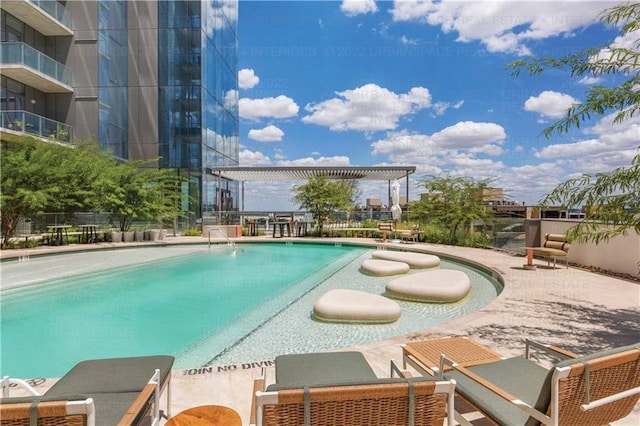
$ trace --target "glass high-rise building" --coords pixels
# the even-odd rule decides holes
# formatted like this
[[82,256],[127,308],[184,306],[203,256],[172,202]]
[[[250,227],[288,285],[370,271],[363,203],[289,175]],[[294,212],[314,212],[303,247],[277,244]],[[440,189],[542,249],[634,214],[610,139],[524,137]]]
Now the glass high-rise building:
[[190,180],[179,190],[185,195],[183,204],[192,214],[192,219],[238,209],[238,182],[220,180],[210,173],[216,167],[238,165],[237,38],[237,0],[93,0],[71,1],[33,0],[2,0],[0,4],[2,33],[1,69],[1,129],[3,137],[17,133],[26,133],[49,140],[66,142],[74,138],[92,138],[119,158],[127,160],[150,160],[149,166],[170,168]]

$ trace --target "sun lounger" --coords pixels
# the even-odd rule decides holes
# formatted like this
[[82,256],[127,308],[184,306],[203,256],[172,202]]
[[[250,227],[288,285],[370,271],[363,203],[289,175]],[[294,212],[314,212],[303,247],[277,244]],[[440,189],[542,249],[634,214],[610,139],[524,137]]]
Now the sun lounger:
[[[506,359],[465,368],[443,357],[444,364],[455,367],[442,377],[456,380],[456,391],[499,424],[514,426],[523,425],[603,425],[626,417],[630,414],[640,397],[640,343],[604,351],[581,357],[558,348],[527,340],[525,356]],[[529,359],[534,348],[564,359],[548,369]],[[455,418],[463,425],[471,424],[459,415]]]
[[338,426],[352,424],[378,426],[383,425],[442,425],[445,418],[453,425],[453,399],[455,382],[441,379],[421,377],[409,377],[392,362],[392,371],[402,377],[378,378],[360,352],[335,352],[278,356],[276,360],[276,382],[265,388],[266,378],[258,379],[254,385],[255,399],[252,407],[251,424],[264,425],[289,425]]
[[[160,395],[163,389],[167,387],[167,412],[170,404],[170,384],[171,370],[174,360],[172,356],[146,356],[140,357],[91,360],[80,362],[52,386],[44,395],[40,395],[23,381],[6,377],[2,381],[3,397],[0,403],[0,425],[30,425],[31,409],[24,406],[37,407],[38,425],[60,425],[64,424],[95,425],[137,425],[149,414],[153,425],[158,425],[160,420]],[[9,387],[12,383],[20,385],[34,396],[25,397],[9,397]]]

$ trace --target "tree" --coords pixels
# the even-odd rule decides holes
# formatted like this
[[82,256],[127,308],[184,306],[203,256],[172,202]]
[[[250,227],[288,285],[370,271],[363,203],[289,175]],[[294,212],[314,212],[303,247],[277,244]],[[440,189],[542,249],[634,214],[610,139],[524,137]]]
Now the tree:
[[31,138],[26,138],[20,142],[2,143],[1,162],[1,190],[0,195],[2,238],[2,249],[6,249],[8,241],[21,219],[44,210],[54,196],[47,181],[40,178],[40,170],[43,164],[49,163],[54,148],[43,146]]
[[96,202],[96,189],[94,185],[104,166],[106,157],[101,153],[95,143],[81,141],[68,146],[38,141],[30,137],[21,137],[2,143],[2,170],[1,187],[2,225],[2,247],[6,249],[6,244],[21,219],[47,211],[54,211],[69,214],[75,211],[86,210],[93,210]]
[[488,187],[489,180],[476,181],[470,178],[445,176],[439,177],[429,175],[422,177],[422,184],[427,191],[427,196],[412,206],[412,213],[421,220],[443,228],[447,230],[447,244],[460,244],[465,225],[470,225],[477,221],[482,221],[487,219],[491,216],[484,207],[482,196],[483,190]]
[[306,184],[295,186],[293,189],[294,192],[293,201],[299,204],[301,209],[305,209],[312,213],[318,224],[319,231],[319,235],[322,236],[324,224],[329,217],[331,213],[343,210],[351,210],[355,203],[355,199],[357,195],[357,186],[354,181],[340,180],[331,180],[326,176],[318,176],[308,180]]
[[[596,116],[600,116],[615,111],[614,123],[619,123],[634,116],[640,109],[640,37],[632,43],[631,48],[616,46],[587,48],[573,55],[559,58],[523,59],[508,64],[516,78],[524,68],[533,76],[539,75],[549,68],[568,71],[572,77],[618,75],[623,78],[623,82],[613,87],[593,86],[587,92],[585,102],[569,107],[566,116],[544,129],[543,134],[548,137],[555,133],[563,134]],[[628,167],[620,167],[610,172],[593,175],[585,174],[581,177],[567,180],[559,185],[540,202],[544,205],[555,203],[570,208],[588,208],[590,220],[581,222],[569,231],[570,237],[582,242],[591,241],[596,243],[607,240],[617,235],[626,234],[631,228],[640,235],[640,151]],[[640,3],[626,3],[604,10],[599,17],[603,23],[619,28],[622,36],[632,36],[640,30]],[[602,223],[609,225],[603,228]]]
[[111,220],[117,224],[119,230],[124,232],[129,230],[134,219],[157,219],[178,217],[181,213],[180,206],[181,194],[178,190],[181,180],[171,169],[144,168],[144,161],[130,161],[125,163],[115,165],[107,169],[100,179],[99,185],[100,199],[98,204],[101,209],[110,213]]

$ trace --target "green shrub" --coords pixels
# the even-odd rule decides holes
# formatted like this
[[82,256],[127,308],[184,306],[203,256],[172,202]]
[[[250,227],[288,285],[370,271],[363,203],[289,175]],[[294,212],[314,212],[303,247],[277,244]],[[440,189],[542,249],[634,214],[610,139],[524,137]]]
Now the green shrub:
[[183,236],[201,236],[202,234],[200,227],[190,227],[192,228],[188,228],[183,231]]

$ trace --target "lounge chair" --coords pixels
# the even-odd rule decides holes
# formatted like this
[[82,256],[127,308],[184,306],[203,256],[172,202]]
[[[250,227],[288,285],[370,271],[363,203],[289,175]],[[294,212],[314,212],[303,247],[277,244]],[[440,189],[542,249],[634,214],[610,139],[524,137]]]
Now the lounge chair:
[[[91,360],[80,362],[52,386],[45,394],[41,395],[24,381],[7,377],[2,379],[2,398],[0,402],[0,425],[32,425],[31,417],[36,415],[37,425],[126,425],[139,424],[147,416],[151,415],[151,424],[158,425],[160,420],[160,392],[167,387],[167,411],[169,415],[171,370],[174,360],[172,356],[145,356],[140,357]],[[10,397],[8,388],[12,385],[19,385],[33,396],[24,397]]]
[[441,379],[421,377],[409,377],[408,372],[402,370],[392,361],[392,377],[394,372],[402,377],[378,378],[373,371],[362,354],[358,352],[337,352],[278,356],[276,360],[276,381],[265,389],[265,376],[255,381],[254,388],[255,394],[250,423],[262,426],[272,425],[339,426],[351,424],[378,426],[383,425],[442,425],[445,418],[453,425],[453,401],[455,382]]
[[568,251],[570,247],[565,235],[561,234],[556,234],[546,233],[542,247],[533,247],[533,254],[537,256],[546,257],[548,262],[548,266],[550,266],[550,260],[553,259],[553,267],[555,270],[557,258],[564,258],[566,267],[568,268]]
[[[630,414],[640,397],[640,343],[604,351],[581,357],[561,349],[527,340],[525,356],[505,359],[499,361],[464,368],[443,357],[443,363],[454,367],[442,376],[456,381],[456,391],[483,412],[501,425],[517,426],[522,425],[603,425],[626,417]],[[548,369],[528,359],[534,348],[564,359]],[[456,414],[456,418],[462,426],[471,424]]]

